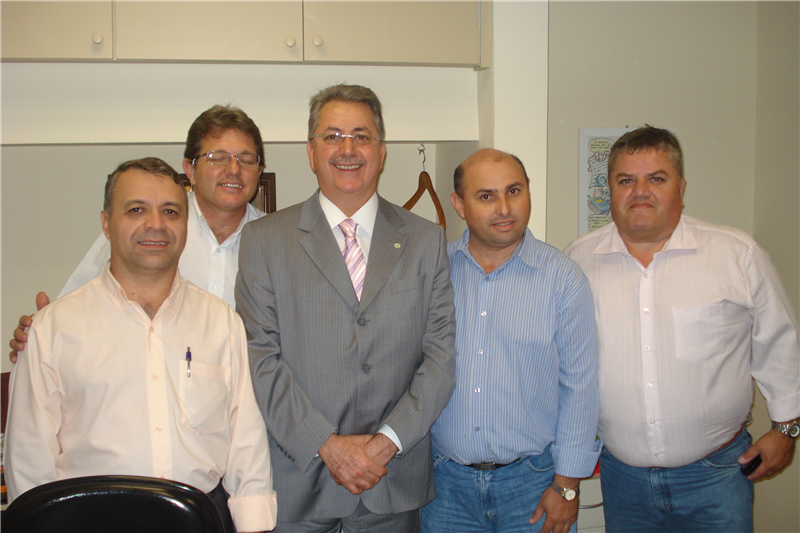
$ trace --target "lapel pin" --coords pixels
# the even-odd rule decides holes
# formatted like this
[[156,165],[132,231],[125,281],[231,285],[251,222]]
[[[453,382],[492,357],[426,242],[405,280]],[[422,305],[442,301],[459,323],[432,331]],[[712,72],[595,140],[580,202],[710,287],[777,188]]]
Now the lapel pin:
[[401,244],[399,243],[394,243],[394,247],[395,249],[399,249],[401,248]]

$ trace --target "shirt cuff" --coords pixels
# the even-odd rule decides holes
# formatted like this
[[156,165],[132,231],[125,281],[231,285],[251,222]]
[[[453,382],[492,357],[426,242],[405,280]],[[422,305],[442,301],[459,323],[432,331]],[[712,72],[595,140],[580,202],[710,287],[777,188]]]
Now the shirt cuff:
[[276,492],[266,495],[252,495],[236,497],[231,497],[228,501],[228,505],[236,530],[248,532],[267,531],[274,529],[276,525],[277,509],[277,503]]
[[566,477],[577,478],[586,478],[592,475],[599,458],[602,447],[602,440],[597,438],[594,442],[592,451],[567,448],[561,448],[554,444],[551,449],[553,454],[553,460],[555,469],[555,473]]
[[387,437],[398,447],[398,451],[395,455],[399,455],[402,453],[403,449],[401,442],[397,435],[391,427],[385,424],[379,429],[378,433],[384,434]]
[[800,414],[800,391],[788,397],[779,400],[769,401],[766,402],[767,409],[771,420],[780,422],[797,419]]

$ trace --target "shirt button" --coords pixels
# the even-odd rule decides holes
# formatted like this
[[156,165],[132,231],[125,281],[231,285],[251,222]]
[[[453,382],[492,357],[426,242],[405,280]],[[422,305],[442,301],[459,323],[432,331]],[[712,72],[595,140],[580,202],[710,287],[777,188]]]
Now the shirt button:
[[162,427],[161,425],[157,425],[159,426],[155,426],[157,427],[155,428],[157,432],[161,432],[163,428]]
[[475,427],[475,431],[477,432],[480,431],[480,427]]
[[653,384],[652,383],[648,383],[647,386],[648,389],[652,389],[653,388]]
[[363,317],[359,317],[357,321],[358,325],[364,326],[367,322],[367,320]]
[[485,281],[489,281],[490,279],[489,275],[488,277],[487,275],[485,278]]
[[474,392],[477,394],[481,392],[480,389],[481,388],[476,388],[475,387]]
[[154,332],[155,329],[152,325],[149,330],[150,332]]
[[362,367],[362,371],[365,373],[369,373],[371,369],[371,366],[368,364],[363,364]]
[[483,355],[484,351],[482,349],[477,351],[478,355]]
[[487,316],[487,312],[486,311],[482,311],[480,314],[481,317],[483,317]]
[[648,313],[650,312],[649,308],[644,308],[643,311],[644,313]]
[[645,350],[650,351],[651,349],[650,345],[646,345],[645,348]]
[[650,422],[650,424],[655,424],[655,420],[653,419],[651,419]]
[[157,374],[153,374],[152,377],[153,380],[157,380],[159,376]]
[[649,274],[646,272],[645,271],[644,276],[645,278],[649,278]]
[[655,457],[659,457],[660,455],[659,451],[658,453],[657,451],[655,454]]
[[219,290],[220,289],[220,285],[219,284],[215,284],[214,287],[215,290]]
[[220,247],[219,249],[218,247],[215,251],[215,253],[220,253],[221,251]]

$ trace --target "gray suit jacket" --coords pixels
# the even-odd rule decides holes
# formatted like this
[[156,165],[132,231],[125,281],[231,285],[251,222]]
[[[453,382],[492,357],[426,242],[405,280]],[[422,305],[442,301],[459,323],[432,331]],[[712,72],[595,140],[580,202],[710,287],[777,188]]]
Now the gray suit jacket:
[[[309,200],[246,225],[243,230],[236,287],[236,308],[246,324],[254,390],[269,433],[280,522],[349,516],[361,500],[370,511],[380,514],[397,513],[419,508],[435,497],[429,429],[448,402],[455,385],[455,317],[445,238],[441,228],[380,198],[361,301],[359,303],[335,239],[315,193]],[[344,435],[376,433],[384,422],[397,433],[404,452],[390,461],[387,474],[376,486],[357,497],[334,482],[317,452],[333,431]]]

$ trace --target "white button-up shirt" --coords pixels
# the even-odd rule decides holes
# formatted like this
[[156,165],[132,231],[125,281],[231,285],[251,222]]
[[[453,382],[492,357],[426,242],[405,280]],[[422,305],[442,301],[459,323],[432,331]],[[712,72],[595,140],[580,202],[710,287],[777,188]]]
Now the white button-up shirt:
[[630,466],[678,467],[698,461],[733,438],[746,418],[753,400],[753,377],[766,399],[771,420],[782,421],[800,417],[800,361],[797,320],[776,272],[767,255],[748,234],[736,229],[714,225],[684,215],[664,247],[646,268],[629,253],[614,223],[585,235],[568,245],[565,252],[581,266],[589,279],[594,297],[598,332],[598,378],[600,390],[599,436],[613,455]]
[[[102,276],[37,312],[29,333],[29,341],[12,373],[5,457],[5,472],[11,499],[36,486],[56,480],[93,475],[129,474],[177,480],[209,493],[224,476],[223,485],[231,497],[228,503],[236,527],[242,531],[270,530],[275,525],[276,507],[266,430],[252,390],[243,322],[229,305],[176,276],[170,294],[152,320],[138,304],[130,301],[107,268]],[[191,351],[191,363],[187,363],[187,350]]]

